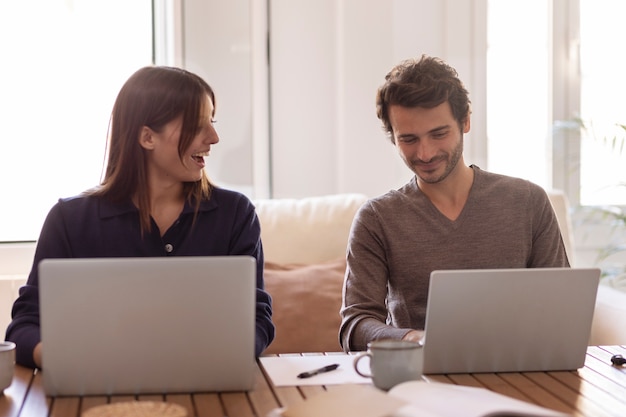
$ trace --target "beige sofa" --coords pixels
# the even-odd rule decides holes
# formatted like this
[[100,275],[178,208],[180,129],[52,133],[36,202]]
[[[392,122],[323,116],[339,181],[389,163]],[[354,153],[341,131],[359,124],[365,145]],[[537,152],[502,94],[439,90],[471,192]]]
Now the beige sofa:
[[[278,330],[276,339],[268,349],[266,353],[340,351],[337,335],[340,320],[338,312],[341,304],[341,290],[345,268],[345,249],[352,220],[359,207],[367,200],[362,194],[339,194],[334,195],[296,199],[254,200],[261,223],[266,262],[265,280],[267,288],[274,298],[274,317]],[[620,291],[607,285],[601,285],[599,289],[590,345],[607,345],[626,344],[626,327],[622,322],[626,317],[626,291]],[[33,244],[10,244],[0,255],[0,262],[5,274],[0,276],[0,323],[3,330],[8,323],[11,305],[30,268],[34,249]],[[561,192],[550,192],[549,194],[559,220],[570,259],[576,265],[573,235],[567,200]]]
[[[341,304],[341,290],[345,268],[345,252],[350,226],[355,213],[366,200],[366,196],[359,194],[339,194],[326,196],[296,199],[256,200],[255,204],[261,223],[266,262],[265,280],[267,289],[274,297],[274,318],[277,328],[277,338],[265,353],[316,352],[340,350],[337,333],[340,320],[338,312]],[[626,344],[626,327],[621,322],[626,316],[626,293],[602,284],[599,289],[590,345]],[[576,265],[574,238],[567,199],[563,193],[552,190],[549,195],[560,224],[567,251],[573,265]]]
[[260,221],[265,259],[265,278],[266,288],[273,298],[273,318],[277,328],[277,337],[265,353],[317,352],[340,351],[337,331],[340,323],[339,310],[341,303],[341,292],[346,264],[345,255],[348,236],[353,217],[357,210],[367,199],[363,194],[342,194],[298,199],[275,199],[254,201]]

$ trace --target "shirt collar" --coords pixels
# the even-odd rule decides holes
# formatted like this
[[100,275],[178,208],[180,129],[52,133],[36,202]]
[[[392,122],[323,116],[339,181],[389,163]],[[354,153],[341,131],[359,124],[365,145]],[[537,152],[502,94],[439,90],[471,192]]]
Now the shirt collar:
[[[118,203],[109,201],[104,199],[99,199],[100,214],[100,218],[108,218],[120,216],[129,213],[136,213],[138,210],[131,200],[126,200],[128,201]],[[217,208],[217,203],[213,197],[208,200],[203,200],[200,205],[198,211],[200,212],[209,211]],[[193,214],[195,211],[195,204],[186,201],[181,214]]]

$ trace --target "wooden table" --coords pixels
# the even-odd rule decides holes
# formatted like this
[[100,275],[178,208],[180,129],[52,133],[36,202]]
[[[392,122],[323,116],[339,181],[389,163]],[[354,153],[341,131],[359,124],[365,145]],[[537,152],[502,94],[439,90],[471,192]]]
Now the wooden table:
[[[112,402],[134,400],[168,401],[182,405],[187,408],[189,416],[265,417],[271,410],[293,404],[324,390],[333,390],[333,386],[274,387],[259,366],[256,370],[256,384],[253,391],[245,392],[182,394],[163,396],[159,395],[125,396],[47,397],[43,391],[41,374],[17,365],[13,382],[0,399],[0,417],[18,416],[31,417],[48,416],[79,417],[81,412],[93,406]],[[431,375],[427,377],[433,381],[488,388],[493,391],[577,416],[591,416],[596,417],[609,416],[626,417],[626,367],[611,366],[610,359],[613,354],[626,354],[626,346],[605,346],[600,347],[589,347],[584,367],[577,371],[483,374]]]

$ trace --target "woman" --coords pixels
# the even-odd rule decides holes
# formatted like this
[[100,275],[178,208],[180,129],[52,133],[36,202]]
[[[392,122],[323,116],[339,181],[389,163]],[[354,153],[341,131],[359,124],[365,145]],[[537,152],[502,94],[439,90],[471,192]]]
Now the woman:
[[38,240],[33,265],[27,282],[13,306],[12,321],[7,330],[6,339],[17,343],[16,362],[24,366],[41,367],[41,348],[38,297],[38,264],[44,258],[65,258],[163,256],[202,256],[251,255],[257,259],[256,322],[256,356],[260,355],[274,338],[274,326],[271,320],[271,298],[263,289],[263,256],[259,223],[254,207],[248,198],[236,192],[214,187],[207,178],[204,167],[212,145],[220,141],[214,127],[215,97],[212,88],[197,75],[178,68],[152,66],[140,69],[126,82],[119,93],[113,108],[108,147],[108,163],[103,181],[99,186],[76,197],[61,199],[49,212]]

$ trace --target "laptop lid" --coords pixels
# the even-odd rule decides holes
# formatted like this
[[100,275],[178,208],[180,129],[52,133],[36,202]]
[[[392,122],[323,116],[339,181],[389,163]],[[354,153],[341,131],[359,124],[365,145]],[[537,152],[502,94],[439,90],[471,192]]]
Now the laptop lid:
[[246,390],[252,388],[254,380],[254,366],[256,261],[250,256],[209,257],[45,259],[39,265],[43,382],[47,395],[101,395]]
[[424,338],[424,374],[491,372],[505,372],[575,370],[583,366],[590,334],[600,273],[600,269],[554,268],[531,268],[525,269],[463,270],[444,270],[431,272]]

